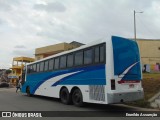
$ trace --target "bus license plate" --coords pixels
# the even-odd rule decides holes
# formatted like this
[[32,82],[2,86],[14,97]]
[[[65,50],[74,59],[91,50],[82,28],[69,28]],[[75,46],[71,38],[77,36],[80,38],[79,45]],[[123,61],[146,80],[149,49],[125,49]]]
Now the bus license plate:
[[134,88],[134,84],[130,84],[129,87],[130,88]]

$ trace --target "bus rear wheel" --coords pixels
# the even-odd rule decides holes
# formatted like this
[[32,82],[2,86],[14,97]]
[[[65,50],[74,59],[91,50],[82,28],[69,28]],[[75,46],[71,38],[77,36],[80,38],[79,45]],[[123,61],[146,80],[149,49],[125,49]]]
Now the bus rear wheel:
[[70,104],[71,102],[71,100],[69,92],[67,88],[62,88],[62,90],[60,92],[60,98],[62,103],[65,104]]
[[82,107],[84,105],[83,101],[83,97],[81,92],[80,89],[75,89],[73,92],[72,97],[72,101],[75,106]]
[[32,95],[30,92],[30,87],[27,87],[26,91],[27,95],[27,96],[31,97]]

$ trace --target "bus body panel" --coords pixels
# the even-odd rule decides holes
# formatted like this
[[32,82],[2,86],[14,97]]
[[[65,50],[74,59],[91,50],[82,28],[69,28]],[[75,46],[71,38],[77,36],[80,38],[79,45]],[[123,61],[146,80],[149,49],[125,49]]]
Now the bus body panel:
[[[54,72],[50,72],[35,74],[31,74],[27,76],[27,80],[23,86],[22,91],[24,94],[26,91],[26,87],[29,86],[32,94],[45,96],[59,98],[59,92],[60,90],[64,85],[70,92],[73,87],[78,87],[81,91],[83,95],[83,101],[86,102],[100,103],[104,104],[106,103],[105,92],[106,80],[105,75],[106,77],[105,70],[105,64],[101,64],[103,65],[88,66],[88,67],[77,68],[66,70],[62,70]],[[94,97],[95,94],[97,94],[97,96],[98,97]],[[99,93],[101,92],[102,93],[103,90],[103,94],[98,94]]]
[[[59,98],[59,94],[62,87],[66,87],[70,92],[74,87],[78,87],[81,91],[83,96],[83,102],[106,104],[117,103],[124,101],[131,101],[143,98],[143,89],[141,85],[141,78],[142,80],[141,72],[140,59],[138,47],[136,42],[122,38],[114,36],[105,40],[105,44],[106,46],[105,51],[106,55],[105,62],[100,64],[95,64],[91,65],[72,68],[63,69],[55,71],[42,72],[30,74],[26,74],[26,79],[21,91],[26,94],[26,89],[29,85],[32,94],[45,96]],[[115,88],[116,89],[112,90],[112,80],[115,81]],[[118,57],[118,53],[124,53],[124,57],[123,55],[122,58]],[[125,53],[130,47],[134,51]],[[99,42],[92,45],[90,47],[100,44],[104,42]],[[81,47],[80,49],[85,49],[86,47]],[[71,50],[71,52],[75,51],[79,49],[74,49],[76,50]],[[49,59],[53,56],[43,59]],[[125,61],[120,59],[125,58]],[[65,55],[68,52],[64,52]],[[60,56],[64,54],[60,53]],[[59,55],[55,55],[56,57]],[[35,64],[36,62],[32,63]]]
[[133,101],[137,100],[142,99],[144,95],[143,90],[141,83],[142,78],[141,65],[140,57],[139,53],[139,49],[137,43],[134,41],[119,37],[112,36],[113,56],[114,61],[113,59],[114,74],[114,78],[111,79],[115,80],[115,89],[113,90],[110,89],[108,93],[107,92],[107,97],[108,103],[115,103],[129,101]]

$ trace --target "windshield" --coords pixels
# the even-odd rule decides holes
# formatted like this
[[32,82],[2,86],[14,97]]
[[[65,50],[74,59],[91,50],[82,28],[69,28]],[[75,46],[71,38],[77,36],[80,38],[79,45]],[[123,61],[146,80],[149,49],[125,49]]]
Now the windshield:
[[123,80],[137,80],[141,79],[141,75],[140,58],[139,51],[137,43],[135,41],[122,38],[118,37],[112,37],[113,51],[114,55],[114,71],[115,75],[116,75],[123,78]]

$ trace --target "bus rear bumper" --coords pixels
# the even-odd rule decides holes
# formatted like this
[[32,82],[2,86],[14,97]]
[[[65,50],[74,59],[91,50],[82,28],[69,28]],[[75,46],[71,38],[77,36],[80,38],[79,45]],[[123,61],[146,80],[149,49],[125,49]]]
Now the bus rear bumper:
[[120,93],[107,93],[107,96],[108,104],[115,103],[120,103],[124,102],[135,101],[141,99],[143,99],[144,95],[144,92],[142,91],[136,91],[138,92],[134,92]]

